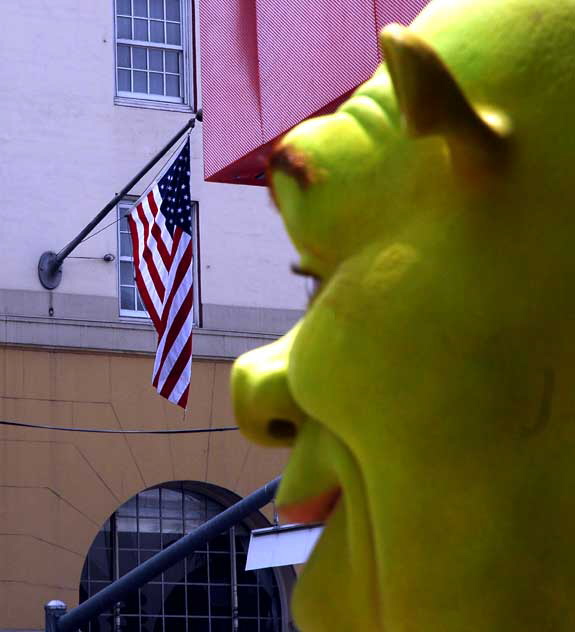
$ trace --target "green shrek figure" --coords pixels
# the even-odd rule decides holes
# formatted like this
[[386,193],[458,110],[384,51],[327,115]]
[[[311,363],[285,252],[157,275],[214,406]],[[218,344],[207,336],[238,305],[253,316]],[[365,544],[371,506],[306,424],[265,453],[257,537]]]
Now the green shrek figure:
[[260,444],[293,447],[276,501],[289,521],[326,522],[324,532],[296,586],[292,605],[296,622],[302,631],[461,632],[573,632],[575,625],[575,0],[434,0],[408,29],[392,24],[380,36],[384,63],[335,113],[303,122],[281,139],[270,162],[269,175],[273,195],[300,258],[298,268],[318,281],[318,291],[301,322],[279,341],[238,358],[232,385],[237,418],[246,436]]

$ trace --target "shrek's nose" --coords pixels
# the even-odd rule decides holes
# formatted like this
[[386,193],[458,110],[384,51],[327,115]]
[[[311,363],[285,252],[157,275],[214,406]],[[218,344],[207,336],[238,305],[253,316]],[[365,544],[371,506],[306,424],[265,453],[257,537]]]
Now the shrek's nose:
[[292,398],[287,381],[287,370],[289,354],[296,329],[294,328],[278,341],[247,353],[239,357],[234,364],[231,377],[232,397],[236,418],[244,435],[258,444],[277,446],[288,446],[292,444],[297,434],[298,428],[304,419],[305,415]]

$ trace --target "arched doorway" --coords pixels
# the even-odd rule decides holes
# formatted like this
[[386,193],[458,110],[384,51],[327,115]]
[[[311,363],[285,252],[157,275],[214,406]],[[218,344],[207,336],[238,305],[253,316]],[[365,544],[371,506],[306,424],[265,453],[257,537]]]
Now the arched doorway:
[[[219,536],[135,593],[84,628],[82,632],[283,632],[289,629],[285,579],[293,576],[291,569],[250,571],[244,570],[251,525],[242,524]],[[203,489],[196,484],[180,482],[162,485],[142,491],[121,506],[106,522],[92,544],[83,568],[80,586],[80,603],[162,549],[222,511],[226,507],[216,500],[209,485]],[[225,493],[215,494],[221,500]],[[233,608],[237,604],[236,616]]]

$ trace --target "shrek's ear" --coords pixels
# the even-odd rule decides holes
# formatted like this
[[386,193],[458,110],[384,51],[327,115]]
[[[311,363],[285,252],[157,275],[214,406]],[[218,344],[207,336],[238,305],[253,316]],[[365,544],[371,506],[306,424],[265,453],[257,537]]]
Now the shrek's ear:
[[508,150],[511,125],[504,113],[488,108],[483,109],[477,108],[467,100],[456,80],[431,46],[404,27],[393,23],[382,30],[380,37],[380,42],[384,59],[387,65],[408,133],[414,136],[440,135],[444,137],[452,153],[455,162],[466,168],[499,167]]

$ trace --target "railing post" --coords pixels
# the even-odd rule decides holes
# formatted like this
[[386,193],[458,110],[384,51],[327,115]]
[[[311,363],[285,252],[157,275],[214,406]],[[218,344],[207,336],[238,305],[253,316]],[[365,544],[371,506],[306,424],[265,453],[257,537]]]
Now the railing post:
[[67,607],[65,603],[59,600],[52,600],[45,605],[45,632],[58,632],[58,619],[66,613]]

